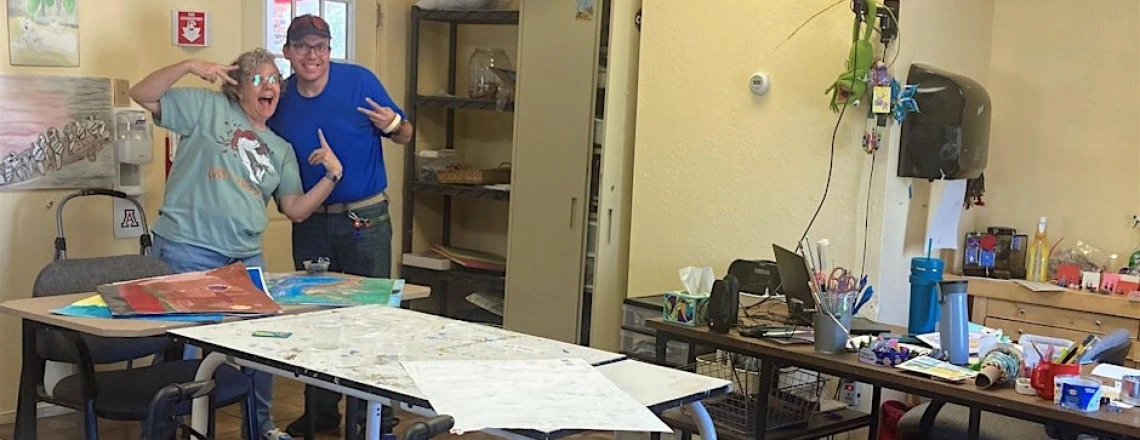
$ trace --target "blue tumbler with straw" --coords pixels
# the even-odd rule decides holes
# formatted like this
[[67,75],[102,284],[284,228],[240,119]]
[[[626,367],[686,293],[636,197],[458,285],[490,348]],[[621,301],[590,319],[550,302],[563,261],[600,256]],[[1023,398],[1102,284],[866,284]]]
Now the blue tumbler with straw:
[[908,333],[914,335],[934,332],[940,317],[940,306],[938,298],[938,284],[943,279],[944,263],[941,259],[928,257],[913,257],[911,263],[910,288],[910,302],[908,326]]

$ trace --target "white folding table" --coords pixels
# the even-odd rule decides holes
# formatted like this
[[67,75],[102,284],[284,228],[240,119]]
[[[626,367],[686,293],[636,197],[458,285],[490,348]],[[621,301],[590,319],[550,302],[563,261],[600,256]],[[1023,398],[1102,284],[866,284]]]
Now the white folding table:
[[[226,362],[239,366],[263,371],[368,401],[367,439],[379,439],[380,406],[386,404],[424,415],[434,415],[430,403],[398,361],[378,359],[375,352],[360,345],[386,340],[403,340],[408,342],[404,360],[486,360],[581,359],[593,365],[619,387],[655,413],[683,405],[688,406],[702,428],[703,439],[716,440],[712,423],[700,400],[724,394],[731,390],[731,382],[626,359],[624,355],[403,309],[379,306],[362,306],[294,315],[170,330],[174,337],[209,351],[197,374],[196,380],[206,380],[212,377],[217,367]],[[319,348],[312,327],[317,323],[335,321],[343,324],[343,341],[339,348]],[[208,399],[202,398],[193,402],[192,427],[205,433],[208,423]],[[494,430],[495,434],[506,437],[555,438],[577,433],[569,430],[551,432]],[[253,337],[256,331],[292,332],[289,338]]]

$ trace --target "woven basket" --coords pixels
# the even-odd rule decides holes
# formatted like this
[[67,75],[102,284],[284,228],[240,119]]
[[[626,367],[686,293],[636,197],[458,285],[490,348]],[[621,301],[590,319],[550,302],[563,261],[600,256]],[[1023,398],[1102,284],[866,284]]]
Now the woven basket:
[[466,169],[440,170],[436,172],[436,177],[439,183],[446,184],[482,185],[499,184],[509,184],[511,180],[511,169],[509,163],[503,163],[498,168],[477,170]]

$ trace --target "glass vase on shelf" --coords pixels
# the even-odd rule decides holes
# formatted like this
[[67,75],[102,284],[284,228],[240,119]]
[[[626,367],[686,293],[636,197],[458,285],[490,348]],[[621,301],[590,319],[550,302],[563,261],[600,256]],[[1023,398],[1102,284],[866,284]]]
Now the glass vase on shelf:
[[468,88],[468,97],[475,99],[489,99],[496,98],[500,89],[504,84],[501,78],[492,69],[499,69],[512,70],[511,63],[505,51],[501,49],[476,48],[470,57],[468,66],[470,77]]

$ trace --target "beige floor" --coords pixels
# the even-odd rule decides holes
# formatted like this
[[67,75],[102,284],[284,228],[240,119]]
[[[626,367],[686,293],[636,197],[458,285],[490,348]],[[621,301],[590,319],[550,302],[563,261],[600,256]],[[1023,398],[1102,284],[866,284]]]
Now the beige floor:
[[[275,420],[282,429],[304,412],[303,385],[291,380],[278,379],[276,383],[275,400],[272,412]],[[78,438],[79,418],[76,414],[56,417],[40,419],[38,426],[38,440],[73,440]],[[217,440],[240,440],[240,408],[235,405],[219,410],[217,425],[218,433]],[[104,421],[99,422],[100,432],[99,440],[138,440],[140,433],[139,424]],[[397,438],[402,438],[403,430],[419,417],[411,414],[400,413],[401,424],[396,427]],[[13,439],[12,425],[0,425],[0,439]],[[496,437],[478,433],[470,433],[463,436],[463,440],[488,440]],[[575,437],[585,437],[589,440],[604,440],[613,439],[612,435],[599,433]],[[341,435],[320,434],[316,437],[320,440],[339,439]],[[455,436],[444,436],[439,439],[459,439]]]

